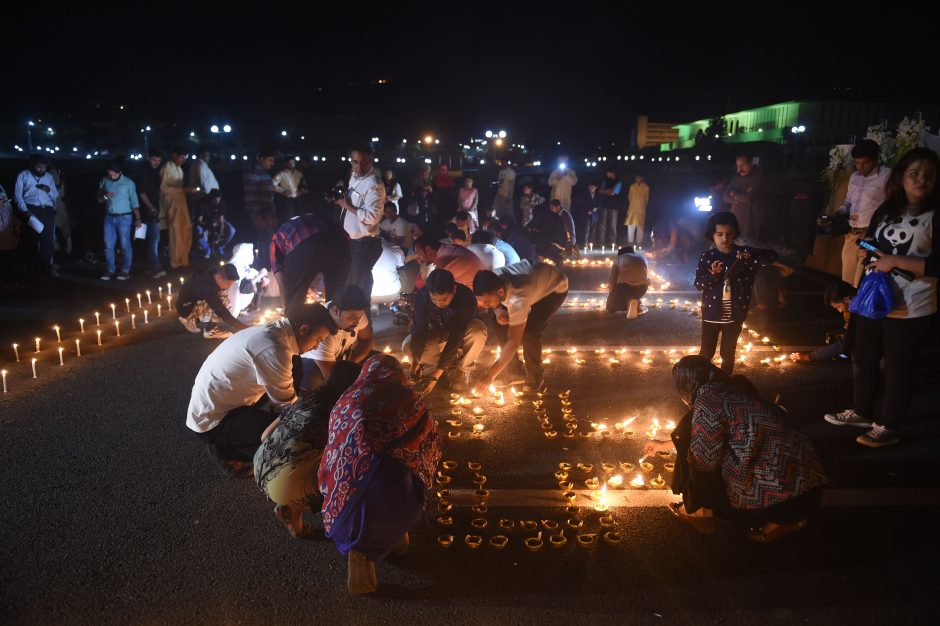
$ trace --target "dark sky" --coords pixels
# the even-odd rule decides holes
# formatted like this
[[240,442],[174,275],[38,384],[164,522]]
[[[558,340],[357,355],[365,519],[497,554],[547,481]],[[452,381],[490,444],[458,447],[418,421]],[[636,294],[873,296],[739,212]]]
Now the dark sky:
[[[624,141],[638,114],[648,114],[653,121],[687,121],[749,106],[801,98],[868,99],[936,102],[938,53],[926,23],[911,16],[895,25],[888,6],[868,19],[860,5],[832,16],[791,3],[764,14],[741,3],[684,10],[676,3],[657,13],[581,2],[525,7],[486,3],[422,4],[418,10],[386,2],[379,10],[365,3],[335,3],[331,14],[319,3],[267,3],[241,7],[232,2],[214,7],[182,3],[171,14],[168,3],[128,4],[113,8],[74,8],[56,13],[47,4],[23,3],[10,10],[2,72],[7,94],[2,103],[9,119],[42,115],[55,119],[69,113],[79,120],[117,116],[136,124],[150,119],[200,127],[224,120],[266,135],[281,127],[299,131],[415,136],[426,133],[458,139],[498,126],[531,143],[564,139]],[[379,78],[390,81],[386,87],[370,84]]]

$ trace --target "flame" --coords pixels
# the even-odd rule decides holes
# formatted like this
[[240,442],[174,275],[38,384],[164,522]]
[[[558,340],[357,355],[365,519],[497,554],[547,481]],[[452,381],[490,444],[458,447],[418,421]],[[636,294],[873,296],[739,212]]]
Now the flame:
[[623,482],[623,478],[620,474],[611,476],[607,483],[613,487],[618,487],[622,486]]
[[634,487],[641,487],[645,486],[645,482],[641,474],[637,474],[635,478],[631,480],[630,485]]

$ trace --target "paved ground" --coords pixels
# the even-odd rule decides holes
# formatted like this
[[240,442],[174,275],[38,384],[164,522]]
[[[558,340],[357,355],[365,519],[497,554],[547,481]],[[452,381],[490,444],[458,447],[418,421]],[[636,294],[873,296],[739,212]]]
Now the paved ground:
[[[823,412],[846,407],[852,388],[847,364],[761,366],[755,357],[742,369],[768,397],[777,395],[819,447],[833,484],[821,514],[805,532],[769,546],[751,545],[731,528],[701,537],[674,522],[660,504],[666,492],[616,492],[627,499],[611,513],[625,538],[621,544],[578,548],[571,530],[567,547],[530,553],[521,544],[530,533],[512,531],[507,549],[469,549],[461,542],[475,513],[459,505],[450,531],[435,524],[435,511],[414,530],[411,554],[379,566],[382,588],[375,598],[349,598],[345,591],[345,563],[328,541],[293,541],[281,528],[252,482],[225,478],[183,423],[193,378],[214,344],[187,335],[167,317],[129,333],[126,313],[119,339],[108,325],[101,350],[87,325],[80,359],[74,356],[77,318],[97,309],[110,319],[108,304],[147,286],[101,285],[74,279],[64,287],[2,304],[4,323],[2,361],[10,391],[0,399],[0,449],[8,465],[0,510],[0,611],[5,623],[180,623],[360,623],[365,622],[558,623],[924,623],[935,617],[940,479],[930,470],[940,451],[936,370],[920,367],[911,422],[904,445],[876,452],[854,444],[854,434],[822,423]],[[552,323],[547,341],[550,394],[545,399],[553,425],[563,432],[558,393],[568,388],[581,433],[594,422],[613,424],[636,414],[635,437],[546,438],[529,405],[498,408],[484,401],[483,436],[470,435],[468,406],[455,428],[447,394],[438,392],[429,400],[443,430],[461,433],[446,441],[444,458],[459,461],[452,486],[455,502],[473,502],[467,461],[481,462],[492,494],[486,536],[500,519],[567,521],[553,474],[560,461],[591,463],[596,469],[577,480],[602,474],[600,463],[637,462],[650,418],[675,419],[682,413],[669,381],[669,351],[697,345],[698,318],[667,306],[672,297],[694,300],[694,294],[662,294],[667,305],[630,324],[597,311],[565,308]],[[759,330],[783,348],[810,344],[839,321],[820,307],[817,281],[797,278],[789,309]],[[573,289],[591,289],[605,281],[602,269],[571,269]],[[380,344],[394,347],[403,332],[379,316]],[[36,381],[30,373],[34,328],[44,332]],[[65,366],[59,366],[51,323],[62,323]],[[598,532],[600,514],[581,506],[586,531]],[[446,532],[458,536],[457,546],[441,548],[435,539]],[[682,271],[674,270],[672,291],[689,290]],[[638,347],[650,347],[653,364],[639,363]],[[11,341],[19,342],[23,363],[12,363]],[[563,351],[569,346],[590,347],[571,356]],[[652,475],[668,473],[658,458]]]

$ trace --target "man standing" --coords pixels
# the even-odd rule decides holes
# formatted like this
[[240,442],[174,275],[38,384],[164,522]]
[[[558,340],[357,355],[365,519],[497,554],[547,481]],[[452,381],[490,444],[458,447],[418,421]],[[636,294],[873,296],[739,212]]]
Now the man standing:
[[642,175],[635,175],[635,181],[630,187],[628,197],[629,203],[626,218],[624,224],[627,228],[627,234],[628,242],[632,244],[642,244],[644,234],[644,230],[647,206],[649,199],[649,186],[646,184]]
[[754,165],[752,156],[748,154],[741,154],[735,160],[737,173],[731,180],[726,188],[724,199],[731,206],[730,210],[737,218],[740,228],[740,236],[746,238],[760,241],[764,241],[764,184],[762,172]]
[[170,261],[170,268],[175,269],[181,268],[185,270],[188,266],[190,249],[192,244],[192,224],[187,203],[187,196],[194,190],[184,187],[184,174],[181,166],[185,162],[187,155],[183,147],[177,146],[171,152],[170,158],[164,165],[161,171],[160,195],[161,209],[165,213],[169,237]]
[[275,158],[272,150],[262,149],[259,153],[256,162],[250,170],[244,173],[243,179],[245,208],[257,232],[257,237],[255,247],[257,258],[258,269],[265,268],[270,269],[268,256],[261,253],[269,247],[273,233],[277,226],[274,203],[273,188],[273,182],[269,171],[273,168]]
[[[335,323],[322,304],[303,306],[288,312],[287,318],[259,326],[254,326],[236,334],[222,342],[203,363],[195,380],[188,409],[186,424],[209,448],[211,454],[233,475],[250,475],[254,454],[261,442],[261,435],[274,419],[279,411],[296,401],[292,370],[292,357],[315,348],[324,339],[337,331]],[[271,408],[263,407],[260,401],[267,395]]]
[[587,189],[580,197],[578,216],[579,220],[582,225],[580,232],[584,233],[584,238],[581,244],[586,246],[595,242],[600,219],[601,197],[599,193],[599,187],[595,181],[590,181],[587,186]]
[[281,223],[292,218],[297,212],[297,205],[298,199],[306,190],[302,187],[303,175],[296,167],[296,160],[292,157],[287,157],[284,168],[274,176],[273,183],[278,219]]
[[445,244],[436,238],[424,233],[415,242],[415,251],[419,262],[425,265],[434,265],[436,269],[447,269],[458,283],[468,287],[472,287],[475,275],[484,268],[483,262],[473,252],[462,246],[451,244]]
[[856,288],[859,284],[863,269],[862,260],[858,255],[857,241],[865,236],[873,213],[885,200],[885,186],[891,169],[880,164],[880,148],[874,140],[866,139],[855,145],[851,152],[856,171],[851,175],[845,200],[837,212],[848,215],[850,230],[845,236],[842,254],[842,280]]
[[497,218],[513,217],[513,201],[516,173],[511,164],[508,161],[505,166],[500,170],[498,180],[498,187],[494,201],[494,213]]
[[48,171],[49,161],[44,155],[35,154],[30,156],[27,169],[22,171],[16,179],[14,190],[14,198],[21,219],[27,227],[23,229],[22,240],[24,247],[35,260],[31,263],[33,270],[44,275],[58,276],[58,271],[53,263],[54,239],[54,231],[56,218],[55,207],[58,191],[53,178]]
[[605,245],[609,243],[617,245],[617,225],[619,213],[619,202],[622,189],[622,184],[618,177],[615,169],[611,167],[607,169],[606,176],[598,192],[601,197],[600,222],[599,224],[598,243]]
[[370,303],[369,297],[356,285],[346,285],[338,290],[334,297],[325,305],[338,331],[326,339],[315,349],[302,353],[305,379],[302,388],[313,389],[323,384],[337,361],[346,360],[360,364],[372,354],[374,343],[373,331],[367,313]]
[[385,188],[380,176],[373,166],[373,155],[371,147],[365,144],[359,144],[351,147],[349,160],[352,168],[352,172],[349,180],[347,196],[336,201],[337,205],[343,210],[341,222],[350,239],[350,269],[349,284],[356,285],[370,298],[373,286],[372,269],[382,252],[381,242],[379,238],[380,224],[385,203]]
[[[485,345],[487,335],[486,326],[481,320],[475,319],[477,307],[476,299],[470,289],[457,283],[451,273],[444,269],[436,269],[428,276],[426,285],[416,293],[412,322],[412,333],[403,341],[402,350],[412,355],[411,377],[420,381],[414,389],[424,396],[432,391],[444,373],[448,373],[449,387],[454,392],[465,392],[469,387],[471,368]],[[424,376],[424,365],[434,368],[430,375]]]
[[101,276],[101,280],[109,280],[115,276],[116,267],[115,260],[115,244],[119,238],[123,257],[121,273],[117,275],[117,280],[127,280],[132,266],[132,231],[141,225],[141,221],[136,186],[131,179],[123,175],[122,167],[116,161],[110,161],[107,168],[107,176],[100,181],[97,198],[99,202],[105,204],[104,229],[104,240],[107,271]]
[[560,159],[558,167],[551,174],[548,181],[551,188],[551,200],[559,200],[563,209],[570,211],[571,207],[571,195],[572,187],[577,184],[577,177],[574,171],[568,168],[568,158],[563,155]]
[[219,184],[209,165],[211,157],[211,149],[205,145],[198,148],[197,159],[190,165],[187,185],[194,192],[187,197],[191,207],[190,215],[193,220],[197,217],[200,205],[205,197],[213,191],[219,191]]
[[159,247],[160,243],[160,168],[162,161],[162,155],[158,150],[151,148],[146,162],[138,173],[137,186],[140,207],[141,221],[147,227],[145,242],[147,253],[147,264],[153,278],[160,278],[167,275],[161,264]]
[[480,307],[496,311],[496,320],[499,325],[507,328],[505,341],[501,347],[500,356],[487,373],[473,388],[478,393],[485,392],[495,379],[517,356],[517,348],[522,344],[526,373],[523,390],[528,392],[539,391],[544,385],[544,373],[542,367],[542,336],[548,322],[567,297],[568,281],[564,274],[554,266],[549,264],[532,265],[526,261],[506,266],[494,272],[480,271],[474,279],[474,292]]
[[323,275],[326,299],[331,301],[346,282],[349,270],[349,239],[337,225],[314,214],[308,213],[294,217],[284,223],[271,238],[269,248],[270,266],[281,289],[286,308],[291,308],[305,302],[308,290],[319,274]]

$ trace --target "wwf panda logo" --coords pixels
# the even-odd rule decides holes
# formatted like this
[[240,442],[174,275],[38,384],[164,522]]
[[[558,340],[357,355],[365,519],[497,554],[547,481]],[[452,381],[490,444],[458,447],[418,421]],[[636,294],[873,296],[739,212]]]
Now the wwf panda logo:
[[906,221],[902,218],[897,218],[888,222],[881,231],[879,238],[892,247],[891,255],[907,255],[910,249],[919,220],[916,217]]

